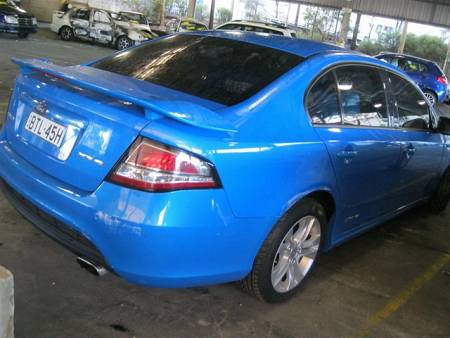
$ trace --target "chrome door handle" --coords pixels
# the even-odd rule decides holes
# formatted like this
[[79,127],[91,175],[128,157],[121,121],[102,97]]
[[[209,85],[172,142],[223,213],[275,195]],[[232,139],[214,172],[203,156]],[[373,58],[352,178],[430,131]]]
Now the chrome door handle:
[[359,153],[352,148],[354,147],[347,147],[346,149],[337,153],[337,157],[343,159],[345,164],[350,164],[353,160],[358,154]]
[[416,152],[416,148],[411,144],[407,146],[404,150],[404,154],[405,154],[407,158],[411,158],[415,153]]
[[337,156],[340,158],[348,159],[352,159],[356,157],[358,154],[358,152],[354,150],[345,150],[337,153]]

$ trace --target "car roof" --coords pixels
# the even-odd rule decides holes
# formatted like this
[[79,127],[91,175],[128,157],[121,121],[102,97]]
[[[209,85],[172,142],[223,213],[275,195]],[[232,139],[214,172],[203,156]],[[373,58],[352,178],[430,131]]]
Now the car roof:
[[128,13],[133,14],[144,15],[142,12],[130,11],[121,11],[118,13]]
[[285,27],[278,25],[270,23],[256,21],[236,20],[232,20],[220,26],[222,26],[230,24],[237,24],[250,26],[264,28],[271,29],[282,32],[289,30],[287,27]]
[[411,55],[407,54],[390,52],[383,52],[376,56],[391,56],[402,57],[414,60],[425,63],[431,63],[436,64],[434,61],[426,59]]
[[216,30],[208,30],[206,31],[201,31],[185,33],[183,34],[193,34],[210,36],[214,37],[231,39],[249,43],[251,43],[277,49],[306,58],[315,54],[323,52],[337,52],[335,51],[347,52],[350,54],[354,54],[355,52],[347,50],[336,45],[303,39],[296,39],[289,37],[264,33],[259,33],[238,31]]

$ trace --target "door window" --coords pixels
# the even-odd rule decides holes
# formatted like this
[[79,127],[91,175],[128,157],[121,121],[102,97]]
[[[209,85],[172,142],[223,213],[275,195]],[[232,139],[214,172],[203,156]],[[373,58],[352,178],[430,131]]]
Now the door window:
[[411,83],[397,75],[390,73],[389,78],[392,93],[396,101],[396,105],[398,113],[398,123],[401,128],[409,128],[429,131],[430,121],[430,114],[427,102],[424,97]]
[[378,70],[374,68],[362,66],[344,66],[336,69],[337,83],[342,109],[342,119],[344,124],[351,125],[377,127],[389,127],[389,122],[384,85]]
[[104,12],[100,11],[96,11],[94,15],[94,21],[100,23],[104,23],[108,24],[110,23],[109,16]]
[[316,124],[342,124],[341,116],[334,73],[331,71],[322,76],[311,88],[306,97],[306,102],[307,110],[313,123]]
[[85,9],[79,9],[74,12],[72,16],[73,19],[79,19],[89,21],[90,11],[91,10]]

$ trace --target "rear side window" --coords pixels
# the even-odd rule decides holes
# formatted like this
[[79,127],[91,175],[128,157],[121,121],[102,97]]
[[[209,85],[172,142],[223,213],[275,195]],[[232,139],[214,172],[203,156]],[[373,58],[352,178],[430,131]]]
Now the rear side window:
[[303,58],[299,56],[274,49],[244,42],[228,39],[196,35],[181,34],[155,41],[102,60],[93,65],[93,67],[146,81],[192,95],[217,102],[226,105],[236,104],[252,96],[286,72],[302,62]]
[[343,123],[351,125],[377,127],[388,127],[389,123],[384,85],[378,70],[374,68],[361,66],[344,66],[336,69],[337,83],[338,90],[340,94],[340,99],[342,107],[342,115]]
[[311,88],[307,96],[306,101],[307,109],[313,123],[316,124],[342,124],[341,116],[338,99],[337,88],[333,72],[328,72],[317,81]]
[[423,130],[429,130],[430,120],[430,115],[427,102],[421,93],[410,83],[399,76],[390,73],[389,76],[391,91],[395,98],[397,103],[397,107],[399,123],[399,126],[403,128],[407,128]]

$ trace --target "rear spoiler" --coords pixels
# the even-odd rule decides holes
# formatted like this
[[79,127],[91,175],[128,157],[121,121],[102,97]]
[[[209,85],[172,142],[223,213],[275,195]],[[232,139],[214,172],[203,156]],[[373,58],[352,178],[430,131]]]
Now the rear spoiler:
[[158,115],[170,118],[177,121],[200,128],[225,132],[237,132],[231,123],[215,112],[199,104],[190,101],[178,100],[172,100],[149,94],[144,88],[141,81],[131,78],[97,69],[87,66],[72,66],[66,67],[53,64],[46,60],[38,59],[23,59],[13,58],[12,62],[20,66],[22,72],[38,71],[68,82],[79,87],[94,91],[108,96],[132,103],[144,108],[146,117],[152,120],[156,119]]

